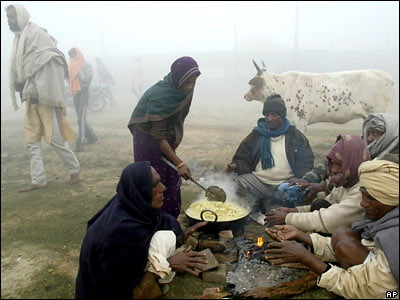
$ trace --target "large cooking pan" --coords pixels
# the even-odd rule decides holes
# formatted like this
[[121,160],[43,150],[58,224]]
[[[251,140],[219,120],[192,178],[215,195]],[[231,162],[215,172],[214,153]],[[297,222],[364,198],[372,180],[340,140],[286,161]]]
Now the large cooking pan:
[[[212,209],[204,209],[200,212],[200,216],[195,216],[191,213],[189,209],[190,204],[185,210],[185,214],[189,221],[191,226],[192,225],[206,220],[210,222],[205,226],[198,229],[200,230],[210,232],[218,232],[224,230],[237,230],[243,227],[247,219],[250,214],[250,208],[241,207],[245,211],[244,215],[238,217],[234,217],[230,220],[226,220],[221,221],[217,213]],[[209,219],[211,215],[212,220]]]

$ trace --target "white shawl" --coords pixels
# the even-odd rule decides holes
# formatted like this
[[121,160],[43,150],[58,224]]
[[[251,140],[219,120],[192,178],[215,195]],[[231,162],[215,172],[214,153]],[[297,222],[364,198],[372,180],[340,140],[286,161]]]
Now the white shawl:
[[15,33],[10,63],[10,93],[14,109],[18,109],[15,93],[15,83],[23,83],[23,97],[22,101],[33,99],[38,100],[40,104],[44,104],[58,107],[65,108],[65,80],[68,75],[67,63],[64,54],[56,48],[56,40],[48,34],[46,30],[29,21],[29,14],[23,6],[19,5],[13,5],[16,9],[18,25],[21,31]]
[[385,127],[385,133],[378,139],[370,143],[367,147],[370,153],[372,158],[382,158],[385,154],[389,153],[398,146],[399,140],[399,121],[397,117],[393,115],[386,113],[374,113],[369,115],[363,124],[363,141],[367,144],[368,131],[372,119],[377,119],[384,123]]
[[22,5],[18,4],[11,5],[15,8],[17,16],[17,24],[21,31],[15,32],[15,36],[13,41],[11,54],[9,71],[10,73],[9,85],[10,89],[10,94],[13,106],[15,110],[19,109],[16,98],[15,93],[15,82],[21,82],[20,80],[22,72],[23,55],[25,43],[24,42],[30,16],[29,12]]

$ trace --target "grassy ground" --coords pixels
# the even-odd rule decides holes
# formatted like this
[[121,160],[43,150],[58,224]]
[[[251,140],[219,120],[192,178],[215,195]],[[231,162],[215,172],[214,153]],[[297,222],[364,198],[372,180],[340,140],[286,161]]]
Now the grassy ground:
[[[132,138],[126,126],[131,111],[134,105],[120,102],[117,108],[106,107],[105,111],[97,113],[89,113],[88,118],[100,138],[96,144],[86,146],[86,152],[77,154],[81,167],[82,182],[71,186],[66,184],[69,174],[52,148],[43,142],[42,148],[48,184],[47,188],[26,193],[16,192],[20,187],[30,184],[29,165],[29,154],[23,139],[23,111],[6,118],[2,117],[1,130],[1,298],[73,298],[81,242],[85,232],[87,221],[113,196],[122,169],[133,160],[132,149]],[[230,160],[239,143],[255,125],[255,121],[260,115],[260,105],[243,103],[234,107],[216,108],[210,105],[203,105],[194,103],[185,125],[185,137],[177,152],[189,165],[195,178],[206,176],[210,172],[220,172]],[[311,127],[307,133],[318,162],[333,143],[339,132],[359,134],[361,123],[356,121],[345,126],[326,124]],[[188,275],[176,277],[166,298],[197,298],[206,287],[217,286]],[[202,192],[192,183],[184,182],[182,191],[184,206]],[[68,118],[76,131],[77,124],[74,110],[68,110]],[[74,149],[74,142],[70,142],[71,148]],[[326,293],[322,298],[330,298]],[[304,297],[309,298],[306,292]]]

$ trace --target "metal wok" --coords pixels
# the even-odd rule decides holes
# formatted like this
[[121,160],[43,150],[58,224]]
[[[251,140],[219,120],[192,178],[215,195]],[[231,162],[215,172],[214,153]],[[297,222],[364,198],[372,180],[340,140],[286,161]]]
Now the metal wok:
[[[237,230],[243,228],[246,222],[246,220],[250,214],[250,208],[246,208],[242,207],[246,211],[245,215],[236,218],[234,217],[230,220],[220,221],[217,213],[211,209],[205,209],[200,212],[200,216],[198,217],[191,214],[189,209],[190,205],[185,209],[185,214],[189,221],[190,225],[193,225],[197,223],[206,220],[210,222],[205,226],[200,228],[201,231],[216,233],[223,230]],[[210,221],[207,217],[205,220],[206,213],[213,216],[213,220]]]

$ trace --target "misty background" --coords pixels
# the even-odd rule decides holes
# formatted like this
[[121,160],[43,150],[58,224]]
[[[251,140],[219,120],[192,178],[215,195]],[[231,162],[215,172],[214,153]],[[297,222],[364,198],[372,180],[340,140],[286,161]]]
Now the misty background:
[[[193,57],[198,62],[202,74],[197,81],[191,112],[200,107],[213,106],[226,109],[227,105],[241,109],[261,110],[261,103],[245,101],[243,97],[249,88],[248,82],[256,73],[252,60],[260,64],[264,61],[268,70],[277,73],[289,71],[299,71],[320,73],[361,69],[380,69],[390,74],[395,82],[395,99],[390,112],[398,114],[399,67],[399,1],[393,1],[289,1],[285,2],[227,1],[90,1],[1,1],[1,119],[23,118],[25,106],[16,112],[12,109],[8,87],[8,72],[11,47],[14,35],[8,28],[5,7],[10,4],[19,3],[25,6],[31,15],[31,21],[44,28],[58,41],[58,47],[66,56],[69,63],[68,50],[75,46],[81,49],[86,59],[95,67],[95,57],[101,57],[117,82],[113,90],[118,106],[118,118],[128,119],[138,100],[132,91],[135,60],[141,60],[144,90],[168,74],[171,63],[177,58],[185,55]],[[74,118],[76,113],[72,110],[67,118]]]

